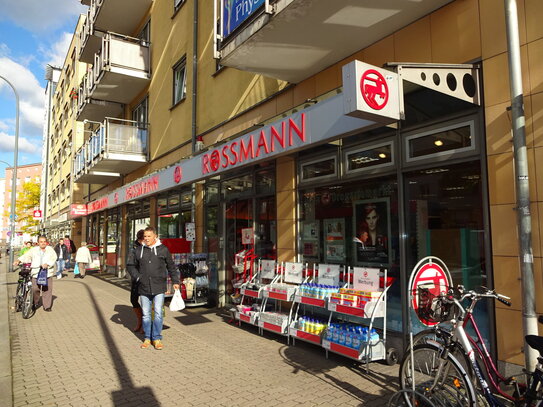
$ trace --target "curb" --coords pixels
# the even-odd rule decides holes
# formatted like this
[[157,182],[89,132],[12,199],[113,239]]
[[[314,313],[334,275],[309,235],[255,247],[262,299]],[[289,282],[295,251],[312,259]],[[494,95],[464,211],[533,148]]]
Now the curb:
[[0,260],[0,367],[0,406],[13,407],[12,379],[11,348],[9,318],[9,303],[7,281],[8,260],[4,258]]

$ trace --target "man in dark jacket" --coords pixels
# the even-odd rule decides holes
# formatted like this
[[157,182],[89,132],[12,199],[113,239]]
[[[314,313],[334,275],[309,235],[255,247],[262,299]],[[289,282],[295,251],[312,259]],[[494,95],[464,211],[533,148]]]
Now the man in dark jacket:
[[[162,336],[163,317],[162,312],[164,301],[164,295],[167,289],[167,277],[169,273],[174,289],[179,289],[180,276],[176,268],[169,250],[158,240],[155,229],[148,226],[144,231],[144,244],[131,252],[127,264],[127,270],[133,279],[139,282],[139,288],[140,300],[143,313],[143,326],[145,337],[141,346],[142,350],[150,347],[151,342],[157,351],[163,349]],[[154,317],[151,321],[151,306],[154,311]]]
[[54,247],[57,257],[57,279],[61,279],[63,276],[62,272],[65,270],[65,266],[67,262],[69,263],[71,253],[65,244],[64,239],[60,238],[58,244]]

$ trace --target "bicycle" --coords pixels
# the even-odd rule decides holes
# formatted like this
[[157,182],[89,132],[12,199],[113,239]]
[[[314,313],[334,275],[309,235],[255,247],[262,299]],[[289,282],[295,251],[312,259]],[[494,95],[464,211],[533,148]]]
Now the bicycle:
[[15,311],[18,312],[22,311],[22,315],[24,319],[28,319],[31,315],[33,310],[33,296],[31,288],[32,287],[32,283],[30,275],[30,268],[28,265],[24,265],[18,269],[20,269],[15,298]]
[[[487,378],[497,394],[517,406],[529,407],[542,406],[543,380],[543,338],[535,336],[526,337],[527,343],[540,352],[536,369],[533,374],[528,374],[528,388],[517,383],[516,379],[503,377],[496,368],[483,341],[472,314],[475,304],[482,298],[494,298],[509,306],[508,298],[484,287],[484,292],[466,291],[459,285],[457,294],[451,290],[446,294],[428,298],[428,292],[424,293],[423,306],[420,311],[425,319],[437,322],[437,327],[418,334],[413,343],[417,343],[402,361],[400,368],[400,384],[402,388],[411,388],[414,384],[416,389],[427,395],[454,400],[450,395],[452,391],[459,403],[450,405],[475,406],[479,403],[490,406],[505,406],[502,402],[491,390]],[[471,321],[477,336],[477,342],[464,331],[465,323]],[[514,386],[515,390],[511,396],[500,388],[500,383]],[[451,330],[441,329],[440,325],[449,320],[452,325]],[[460,303],[467,299],[472,301],[465,309]],[[477,387],[469,385],[472,379]],[[484,370],[480,369],[483,364]]]

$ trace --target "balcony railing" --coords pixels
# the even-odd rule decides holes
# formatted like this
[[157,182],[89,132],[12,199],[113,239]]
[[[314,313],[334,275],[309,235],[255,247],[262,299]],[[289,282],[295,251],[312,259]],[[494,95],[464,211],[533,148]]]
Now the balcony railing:
[[90,69],[83,78],[77,92],[77,102],[78,106],[77,115],[77,120],[80,121],[102,122],[107,117],[121,117],[123,110],[123,106],[119,103],[102,100],[92,99],[92,91],[94,87],[94,75],[92,69]]
[[101,39],[104,33],[95,29],[92,17],[91,18],[92,8],[87,11],[87,17],[80,33],[79,34],[79,44],[80,44],[78,57],[79,61],[88,63],[92,63],[94,59],[94,54],[99,51],[101,44]]
[[151,5],[153,0],[92,0],[89,9],[91,19],[94,25],[95,29],[105,32],[110,31],[128,35],[132,35],[138,28],[142,20],[143,20]]
[[131,172],[145,164],[148,160],[148,125],[133,121],[111,118],[107,118],[103,123],[95,123],[97,127],[89,138],[76,153],[73,166],[74,180],[81,183],[104,183],[120,176]]

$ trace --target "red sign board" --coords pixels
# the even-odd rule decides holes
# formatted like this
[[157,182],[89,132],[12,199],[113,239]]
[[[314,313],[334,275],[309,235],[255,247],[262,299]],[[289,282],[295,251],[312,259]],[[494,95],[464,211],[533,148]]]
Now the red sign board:
[[381,73],[374,69],[367,69],[362,75],[360,83],[360,86],[363,97],[368,106],[376,110],[382,110],[386,105],[389,98],[389,91],[387,82]]
[[[419,307],[419,296],[417,295],[419,286],[427,289],[431,295],[436,296],[447,292],[447,291],[451,286],[451,282],[449,277],[449,273],[444,270],[439,264],[433,262],[429,262],[415,268],[410,280],[411,281],[410,288],[412,295],[412,306],[418,316],[419,314],[417,311]],[[427,326],[434,326],[438,322],[428,321],[419,317],[421,323]]]
[[84,204],[72,204],[70,207],[70,215],[75,216],[83,216],[87,215],[87,206]]
[[180,166],[176,166],[175,170],[174,171],[174,181],[177,185],[182,179],[182,169]]
[[34,210],[33,213],[33,218],[36,219],[41,219],[42,217],[42,211],[40,210]]

